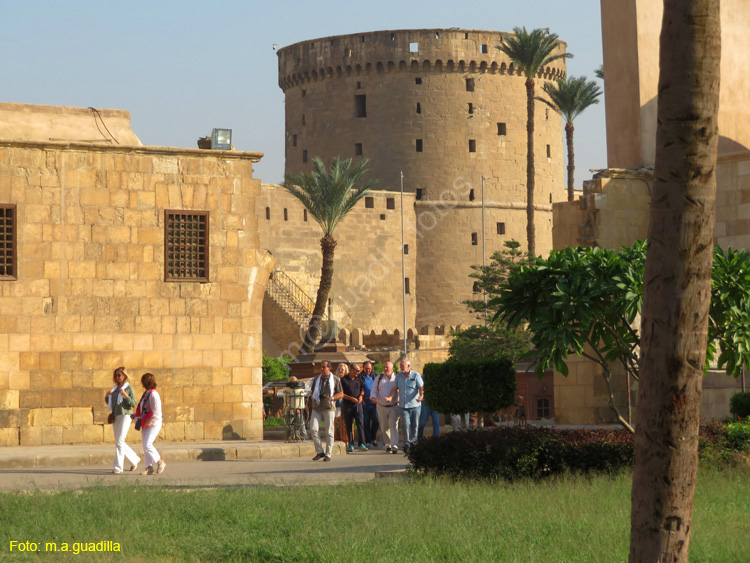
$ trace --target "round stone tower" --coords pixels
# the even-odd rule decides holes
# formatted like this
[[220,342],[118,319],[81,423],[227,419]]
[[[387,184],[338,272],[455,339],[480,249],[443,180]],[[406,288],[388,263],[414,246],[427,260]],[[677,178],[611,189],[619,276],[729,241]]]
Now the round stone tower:
[[[470,265],[482,263],[483,245],[487,259],[508,240],[515,239],[526,245],[526,78],[499,49],[502,32],[450,29],[369,32],[304,41],[279,50],[279,84],[285,94],[286,128],[286,172],[309,172],[314,155],[327,162],[334,156],[371,159],[369,178],[378,178],[383,189],[400,191],[402,173],[404,190],[416,193],[415,211],[406,218],[407,228],[417,231],[417,271],[411,289],[417,296],[417,325],[472,323],[477,321],[461,301],[480,297],[473,290]],[[535,127],[536,214],[537,252],[544,255],[552,248],[552,202],[565,200],[561,117],[537,101]],[[542,95],[542,83],[565,75],[565,61],[560,59],[537,75],[537,95]],[[384,226],[400,237],[400,224]],[[563,53],[567,45],[559,41],[558,49]],[[481,200],[484,177],[484,206]]]

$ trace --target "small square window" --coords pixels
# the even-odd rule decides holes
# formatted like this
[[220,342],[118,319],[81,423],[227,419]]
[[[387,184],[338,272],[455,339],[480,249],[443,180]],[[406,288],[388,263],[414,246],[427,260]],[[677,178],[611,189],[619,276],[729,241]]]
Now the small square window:
[[303,163],[307,163],[308,161],[308,152],[307,150],[303,150],[302,157],[302,161]]
[[356,87],[357,89],[361,89],[361,82],[356,82]]
[[474,245],[478,245],[478,235],[475,231],[475,233],[471,233],[471,244]]
[[507,133],[506,123],[498,122],[497,125],[497,134],[500,136],[505,136]]
[[390,197],[386,199],[386,206],[388,210],[395,210],[395,199]]
[[380,214],[380,220],[384,220],[386,219],[386,215],[384,214]]
[[418,53],[419,49],[418,48],[418,43],[416,42],[411,42],[409,45],[410,53]]
[[409,246],[408,244],[404,244],[403,247],[403,253],[406,255],[410,254],[409,253]]
[[348,48],[346,50],[345,48],[344,56],[347,57],[351,57],[352,55],[352,50]]
[[421,85],[422,83],[422,78],[420,77],[416,77],[415,80],[415,84],[417,85]]
[[0,204],[0,280],[17,280],[17,217],[15,204]]
[[363,153],[362,143],[355,143],[354,147],[355,149],[355,155],[359,156],[364,154]]
[[370,196],[366,196],[365,199],[365,207],[368,208],[374,208],[374,198]]
[[504,222],[499,222],[497,223],[496,224],[497,234],[500,235],[505,235],[506,231]]
[[467,78],[465,79],[466,87],[466,91],[469,92],[474,92],[475,88],[475,82],[474,78]]
[[481,44],[481,53],[483,54],[487,54],[488,52],[488,45],[486,44]]
[[416,191],[416,200],[421,200],[424,196],[424,189],[422,188],[417,188]]
[[423,140],[421,139],[417,139],[416,142],[416,152],[423,152]]
[[476,140],[472,139],[470,139],[469,142],[469,152],[474,153],[476,152]]
[[465,33],[465,39],[469,39],[469,33]]
[[165,282],[173,281],[180,282],[185,281],[208,282],[209,264],[209,211],[189,211],[165,210]]

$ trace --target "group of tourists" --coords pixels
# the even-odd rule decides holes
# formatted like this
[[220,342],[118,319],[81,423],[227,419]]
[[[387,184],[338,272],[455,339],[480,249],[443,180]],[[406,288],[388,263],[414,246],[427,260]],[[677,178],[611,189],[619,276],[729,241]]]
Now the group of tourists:
[[166,464],[154,446],[154,442],[162,426],[162,408],[160,394],[156,391],[157,383],[153,374],[147,372],[140,378],[144,391],[139,401],[136,403],[134,392],[125,367],[118,367],[113,374],[114,387],[105,394],[105,401],[110,411],[108,422],[112,424],[115,438],[115,453],[113,473],[118,474],[123,473],[125,458],[129,463],[129,471],[135,471],[141,460],[135,452],[125,441],[132,422],[135,421],[135,429],[141,431],[146,468],[140,475],[152,475],[164,472]]
[[[384,362],[382,374],[374,373],[372,362],[366,361],[363,365],[340,363],[332,373],[330,361],[320,362],[320,373],[313,381],[312,387],[310,429],[316,452],[315,460],[330,461],[335,436],[336,404],[340,401],[342,418],[346,434],[347,452],[364,451],[373,448],[384,447],[386,453],[398,454],[399,450],[399,425],[403,434],[403,446],[404,452],[422,437],[425,424],[430,417],[433,422],[433,435],[439,435],[439,415],[424,404],[424,384],[421,374],[412,370],[409,360],[400,360],[398,373],[394,373],[394,365],[390,362]],[[324,444],[321,438],[321,425],[325,426]],[[356,442],[353,425],[356,421]],[[376,437],[380,429],[380,440]]]

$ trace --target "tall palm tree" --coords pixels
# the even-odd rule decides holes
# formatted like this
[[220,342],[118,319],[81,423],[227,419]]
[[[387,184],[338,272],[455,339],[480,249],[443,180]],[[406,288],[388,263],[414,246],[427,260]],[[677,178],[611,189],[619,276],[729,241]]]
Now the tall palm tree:
[[550,99],[537,98],[563,116],[566,122],[565,128],[568,158],[567,173],[568,171],[567,186],[568,201],[574,201],[574,146],[573,139],[574,129],[573,120],[591,105],[598,103],[598,98],[602,92],[598,85],[592,81],[587,80],[585,76],[580,77],[568,77],[559,79],[554,83],[547,82],[543,86],[544,91]]
[[535,183],[534,156],[535,78],[542,69],[554,61],[573,57],[568,53],[554,53],[558,46],[558,35],[542,29],[535,29],[529,32],[524,28],[515,27],[513,34],[504,35],[498,48],[510,58],[514,65],[526,74],[527,106],[527,243],[530,256],[535,256],[534,195]]
[[364,197],[377,182],[376,180],[364,181],[363,177],[367,172],[368,159],[363,159],[352,168],[352,159],[343,160],[334,156],[328,170],[320,157],[313,157],[313,172],[299,174],[289,173],[285,175],[284,188],[301,202],[321,227],[324,233],[320,241],[322,253],[322,263],[321,276],[314,308],[303,344],[300,349],[301,353],[310,352],[320,337],[320,322],[325,312],[333,277],[334,252],[337,242],[333,235],[335,228],[354,206]]
[[637,410],[631,517],[630,562],[688,562],[694,492],[696,482],[702,381],[710,308],[715,209],[721,45],[720,0],[665,0],[660,41],[656,147],[644,284],[641,347],[642,356]]

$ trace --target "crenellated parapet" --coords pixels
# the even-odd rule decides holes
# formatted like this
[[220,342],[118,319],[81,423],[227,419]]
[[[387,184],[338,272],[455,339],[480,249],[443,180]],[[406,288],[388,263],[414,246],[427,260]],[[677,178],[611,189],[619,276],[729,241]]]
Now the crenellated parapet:
[[[445,29],[413,30],[383,31],[328,37],[297,43],[281,49],[277,52],[279,64],[279,86],[284,90],[310,82],[320,82],[336,78],[389,73],[482,73],[516,75],[522,74],[499,48],[504,32],[477,30]],[[565,61],[558,61],[540,70],[538,78],[551,79],[565,76]],[[566,43],[559,40],[559,50],[565,52]]]

